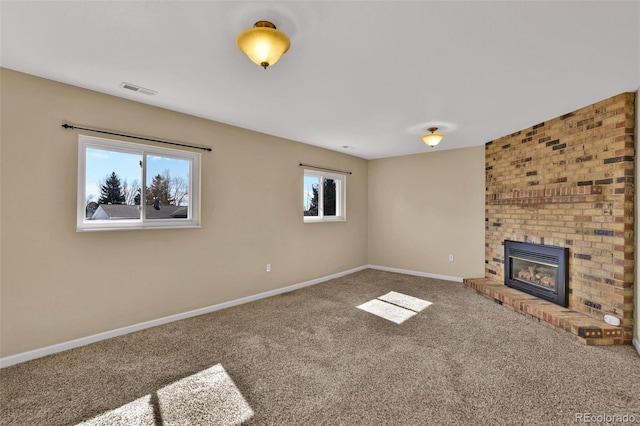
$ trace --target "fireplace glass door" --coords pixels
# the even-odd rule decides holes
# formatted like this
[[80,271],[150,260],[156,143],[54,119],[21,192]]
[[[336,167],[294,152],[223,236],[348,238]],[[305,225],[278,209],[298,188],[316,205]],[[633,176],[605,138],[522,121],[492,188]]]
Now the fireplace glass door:
[[540,286],[550,290],[555,291],[556,287],[557,273],[558,265],[546,263],[515,257],[510,257],[511,266],[510,270],[512,275],[510,278],[525,282],[529,284]]

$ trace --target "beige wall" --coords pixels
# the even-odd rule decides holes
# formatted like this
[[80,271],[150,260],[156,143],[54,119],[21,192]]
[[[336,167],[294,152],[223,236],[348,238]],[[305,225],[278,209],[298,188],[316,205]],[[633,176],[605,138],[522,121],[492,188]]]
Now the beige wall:
[[[1,189],[2,193],[1,240],[1,353],[3,357],[287,286],[355,268],[367,264],[367,160],[189,116],[3,69],[1,73]],[[202,153],[202,229],[95,232],[76,233],[77,132],[60,128],[63,122],[213,147],[213,153]],[[347,179],[347,223],[304,224],[302,220],[302,170],[299,161],[353,171]],[[273,272],[265,273],[265,263],[272,263]]]
[[[464,278],[484,276],[484,209],[485,195],[484,146],[470,148],[449,150],[424,154],[374,160],[369,162],[369,263],[373,265]],[[454,254],[454,262],[448,260],[448,254]]]

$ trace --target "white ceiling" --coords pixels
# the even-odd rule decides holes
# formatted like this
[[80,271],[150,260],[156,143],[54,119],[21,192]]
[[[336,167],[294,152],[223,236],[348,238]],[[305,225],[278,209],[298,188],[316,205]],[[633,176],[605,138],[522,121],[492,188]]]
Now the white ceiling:
[[[489,2],[467,1],[201,1],[195,2],[1,1],[1,66],[129,99],[369,159],[481,145],[489,141],[615,95],[640,88],[640,1],[497,1]],[[266,70],[255,65],[235,47],[235,36],[258,20],[269,20],[291,37],[291,48],[279,62]],[[448,134],[436,149],[425,147],[419,137],[431,124]],[[159,92],[154,97],[132,92],[119,87],[123,81]]]

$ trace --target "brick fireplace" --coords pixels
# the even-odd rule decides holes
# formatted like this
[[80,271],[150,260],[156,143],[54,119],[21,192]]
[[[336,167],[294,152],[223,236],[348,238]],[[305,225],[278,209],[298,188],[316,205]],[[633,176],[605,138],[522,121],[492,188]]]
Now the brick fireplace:
[[[562,321],[556,318],[578,313],[594,321],[581,328],[582,337],[590,337],[592,332],[599,337],[609,336],[612,343],[630,343],[632,339],[633,320],[634,248],[634,170],[635,93],[624,93],[487,143],[485,150],[486,183],[485,222],[485,278],[480,280],[493,285],[504,283],[504,241],[509,240],[569,248],[568,309],[550,308],[553,314],[540,314],[538,319],[548,316],[562,328]],[[622,327],[597,329],[605,314],[619,318]]]

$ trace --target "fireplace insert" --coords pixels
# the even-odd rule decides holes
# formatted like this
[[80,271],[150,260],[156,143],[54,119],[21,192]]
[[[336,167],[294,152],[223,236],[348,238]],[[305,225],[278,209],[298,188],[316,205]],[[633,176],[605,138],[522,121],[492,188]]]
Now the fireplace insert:
[[505,270],[505,285],[559,305],[568,308],[568,269],[569,249],[567,248],[512,241],[506,240],[504,244],[505,252],[504,260]]

